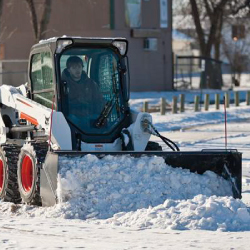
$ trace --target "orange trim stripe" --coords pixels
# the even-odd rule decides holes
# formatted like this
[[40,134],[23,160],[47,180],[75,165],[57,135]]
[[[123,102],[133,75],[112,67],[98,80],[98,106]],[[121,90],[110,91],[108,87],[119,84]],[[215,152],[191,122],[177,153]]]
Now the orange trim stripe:
[[35,125],[38,125],[39,124],[37,120],[34,118],[26,114],[21,112],[20,117],[22,119],[24,119],[30,122]]
[[30,107],[33,107],[31,105],[17,98],[17,102],[18,101]]

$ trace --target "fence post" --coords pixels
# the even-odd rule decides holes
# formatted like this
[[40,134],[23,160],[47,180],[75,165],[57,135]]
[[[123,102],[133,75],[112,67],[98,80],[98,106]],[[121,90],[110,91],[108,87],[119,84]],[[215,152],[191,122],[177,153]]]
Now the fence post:
[[235,102],[235,106],[238,107],[239,105],[239,93],[237,90],[235,93],[234,91]]
[[229,108],[230,104],[230,101],[229,94],[227,91],[225,94],[225,103],[227,108]]
[[160,109],[160,111],[161,115],[165,115],[166,111],[166,102],[165,98],[161,98]]
[[148,102],[146,101],[144,101],[143,106],[143,112],[148,112]]
[[195,112],[199,111],[199,106],[200,98],[197,94],[195,97],[194,104],[195,102]]
[[247,91],[246,96],[246,105],[249,106],[250,104],[250,91]]
[[175,96],[173,96],[173,100],[172,109],[172,113],[175,114],[177,113],[177,97]]
[[210,97],[209,99],[209,94],[205,94],[205,111],[208,111],[209,110],[209,106],[210,100],[209,101]]
[[216,93],[215,96],[215,104],[216,110],[219,110],[220,108],[220,94]]
[[185,95],[184,94],[180,94],[180,112],[184,112],[185,110]]

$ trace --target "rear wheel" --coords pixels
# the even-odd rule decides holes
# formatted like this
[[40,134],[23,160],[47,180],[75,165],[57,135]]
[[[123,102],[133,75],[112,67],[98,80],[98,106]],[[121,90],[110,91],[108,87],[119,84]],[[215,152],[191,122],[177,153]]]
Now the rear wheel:
[[5,168],[4,166],[5,162],[2,157],[2,154],[0,157],[0,193],[2,192],[4,184],[5,176]]
[[5,145],[1,147],[0,148],[0,198],[1,200],[10,202],[19,203],[21,200],[17,182],[17,163],[18,155],[20,151],[20,147],[21,146],[9,144],[11,145]]
[[17,165],[18,184],[21,197],[23,203],[35,205],[41,205],[40,188],[40,170],[46,154],[47,150],[47,143],[40,144],[38,143],[28,144],[24,144],[19,155],[19,159]]
[[6,178],[7,174],[7,160],[5,154],[5,153],[2,149],[1,147],[0,152],[0,198],[4,200],[5,200],[6,192],[6,186],[7,182]]

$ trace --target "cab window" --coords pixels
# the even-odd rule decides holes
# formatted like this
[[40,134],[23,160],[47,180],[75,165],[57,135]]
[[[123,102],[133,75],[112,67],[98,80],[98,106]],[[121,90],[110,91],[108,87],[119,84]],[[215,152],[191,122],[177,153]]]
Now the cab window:
[[41,52],[43,53],[38,53],[33,55],[31,61],[31,82],[32,96],[33,100],[49,108],[53,107],[52,106],[52,101],[54,93],[53,75],[52,62],[52,58],[50,52]]
[[[118,68],[119,60],[118,56],[110,48],[71,48],[63,52],[60,58],[61,79],[63,88],[62,90],[64,98],[62,106],[64,114],[71,123],[86,134],[106,134],[111,132],[124,118],[124,114],[123,110],[124,102],[122,94]],[[77,83],[75,83],[67,67],[67,63],[70,58],[74,58],[82,61],[82,75],[81,80]],[[96,126],[97,121],[104,119],[105,121],[101,127]],[[94,90],[96,91],[91,92],[91,85]],[[105,113],[109,110],[107,115]]]

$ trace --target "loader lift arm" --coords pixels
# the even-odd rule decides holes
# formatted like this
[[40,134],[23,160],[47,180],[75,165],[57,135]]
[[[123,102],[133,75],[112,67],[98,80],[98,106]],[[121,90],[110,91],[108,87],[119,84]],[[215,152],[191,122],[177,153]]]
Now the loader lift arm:
[[24,119],[28,121],[32,124],[36,126],[40,125],[44,129],[47,134],[49,130],[49,126],[51,111],[51,109],[45,107],[36,102],[35,102],[30,99],[26,97],[26,93],[19,92],[16,88],[7,85],[3,85],[0,89],[0,102],[7,107],[9,107],[16,111],[20,114],[19,118]]
[[[20,90],[11,86],[5,85],[0,86],[0,103],[7,108],[9,117],[10,115],[13,121],[14,118],[16,120],[11,122],[14,126],[10,128],[7,128],[2,120],[0,124],[2,131],[5,131],[5,136],[1,136],[0,140],[1,143],[5,143],[7,139],[6,135],[10,130],[14,131],[18,131],[18,129],[24,131],[29,131],[40,130],[44,136],[50,136],[50,130],[53,129],[52,143],[56,144],[62,149],[71,149],[71,135],[66,120],[61,112],[54,111],[53,113],[54,121],[52,129],[51,126],[51,114],[52,110],[26,97],[26,91],[24,88]],[[27,126],[22,126],[17,122],[21,119],[24,119],[31,124]],[[64,129],[64,137],[62,140],[58,126]],[[2,116],[5,109],[1,108]]]

